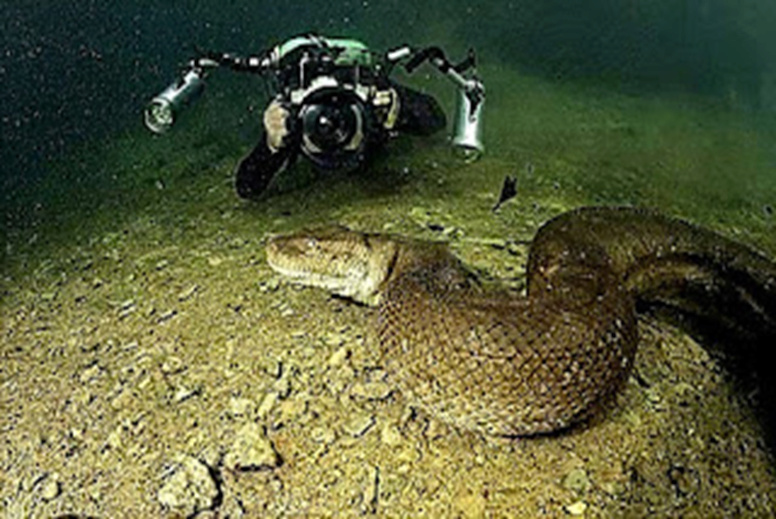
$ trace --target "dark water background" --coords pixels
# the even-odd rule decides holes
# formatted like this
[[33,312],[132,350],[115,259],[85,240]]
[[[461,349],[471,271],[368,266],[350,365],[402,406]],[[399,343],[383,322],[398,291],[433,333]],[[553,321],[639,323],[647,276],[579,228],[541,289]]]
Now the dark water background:
[[683,91],[733,102],[738,109],[776,115],[776,3],[771,0],[592,0],[551,0],[468,2],[453,0],[411,2],[391,0],[272,2],[239,0],[211,2],[193,1],[170,3],[146,0],[133,2],[83,0],[72,2],[28,0],[0,3],[0,79],[3,100],[0,104],[2,205],[12,207],[21,193],[32,193],[60,157],[79,144],[137,128],[144,103],[168,83],[197,47],[255,53],[294,34],[311,31],[362,38],[377,50],[401,44],[442,44],[455,53],[474,45],[482,58],[559,80],[603,83],[616,90]]

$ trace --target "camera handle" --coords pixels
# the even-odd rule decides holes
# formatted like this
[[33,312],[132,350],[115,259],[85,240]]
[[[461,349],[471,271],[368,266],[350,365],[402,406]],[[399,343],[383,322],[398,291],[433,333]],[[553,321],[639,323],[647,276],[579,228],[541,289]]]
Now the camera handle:
[[468,71],[476,67],[476,59],[473,49],[469,50],[467,57],[457,65],[452,64],[447,58],[441,48],[434,46],[419,50],[414,50],[407,46],[386,53],[386,58],[389,63],[394,64],[406,58],[410,60],[403,66],[410,75],[418,66],[427,61],[434,66],[457,86],[460,93],[458,103],[458,107],[452,139],[453,145],[461,151],[466,161],[476,160],[483,152],[481,119],[485,98],[485,91],[484,86],[474,73],[463,75]]

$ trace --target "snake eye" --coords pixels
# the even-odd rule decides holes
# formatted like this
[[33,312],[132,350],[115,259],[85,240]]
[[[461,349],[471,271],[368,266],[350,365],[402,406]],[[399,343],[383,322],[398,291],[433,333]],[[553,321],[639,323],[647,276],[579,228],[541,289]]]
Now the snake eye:
[[313,237],[309,237],[306,242],[306,246],[308,250],[315,250],[317,249],[319,244],[317,239]]

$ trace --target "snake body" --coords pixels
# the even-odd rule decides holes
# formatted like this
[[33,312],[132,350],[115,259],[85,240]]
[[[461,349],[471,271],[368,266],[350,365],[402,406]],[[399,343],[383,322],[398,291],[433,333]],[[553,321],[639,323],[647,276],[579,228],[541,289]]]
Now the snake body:
[[379,305],[376,329],[381,357],[402,390],[433,415],[462,428],[497,435],[528,435],[555,431],[576,424],[604,406],[625,382],[634,363],[638,341],[636,309],[639,302],[657,302],[712,317],[743,330],[776,330],[776,267],[771,260],[749,248],[709,230],[650,211],[630,208],[582,208],[555,217],[540,228],[530,246],[526,296],[518,296],[498,288],[484,288],[445,244],[389,235],[363,233],[340,228],[317,229],[272,238],[267,247],[268,262],[276,271],[302,284],[322,287],[364,303]]

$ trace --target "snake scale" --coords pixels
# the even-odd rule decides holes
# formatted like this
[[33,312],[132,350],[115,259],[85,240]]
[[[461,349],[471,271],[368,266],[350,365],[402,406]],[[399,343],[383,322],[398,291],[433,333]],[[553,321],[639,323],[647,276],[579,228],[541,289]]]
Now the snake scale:
[[636,307],[643,302],[673,306],[687,312],[708,316],[744,331],[776,329],[776,267],[770,259],[735,241],[689,223],[644,209],[593,207],[574,210],[555,217],[540,228],[530,246],[525,297],[513,294],[502,288],[485,288],[444,244],[384,234],[363,233],[340,228],[324,228],[273,237],[266,246],[269,266],[298,283],[320,287],[364,303],[378,305],[376,329],[381,358],[403,392],[432,414],[461,428],[497,435],[528,435],[550,432],[569,427],[602,408],[623,385],[633,365],[638,342]]

